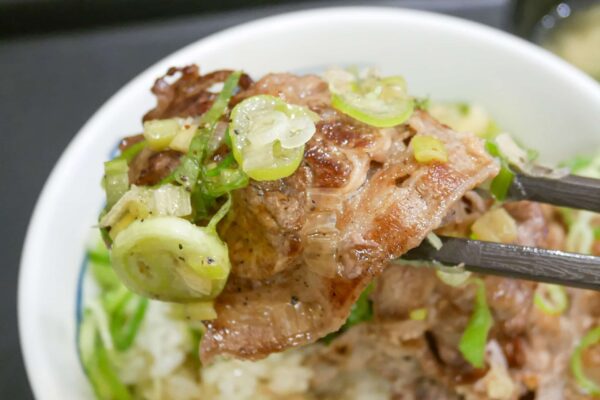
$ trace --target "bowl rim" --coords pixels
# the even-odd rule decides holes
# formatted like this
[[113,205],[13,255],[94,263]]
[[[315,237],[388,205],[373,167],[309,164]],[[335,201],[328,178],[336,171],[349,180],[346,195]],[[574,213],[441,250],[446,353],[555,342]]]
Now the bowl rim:
[[447,30],[478,35],[481,41],[486,41],[496,46],[507,48],[517,56],[533,59],[547,68],[553,68],[574,86],[578,92],[584,92],[589,96],[597,98],[600,105],[600,86],[590,77],[551,53],[509,33],[475,22],[452,16],[426,11],[394,7],[348,6],[310,9],[285,13],[254,20],[231,27],[195,41],[164,57],[133,78],[103,103],[79,130],[62,153],[45,182],[35,205],[28,225],[21,256],[18,283],[17,305],[19,337],[22,354],[29,382],[35,397],[42,398],[44,389],[42,385],[43,381],[40,371],[33,367],[37,356],[32,345],[40,334],[34,330],[35,322],[32,314],[27,312],[34,305],[29,287],[35,276],[37,265],[35,259],[36,254],[43,245],[45,238],[35,227],[42,225],[51,213],[50,201],[56,194],[54,189],[65,172],[68,162],[81,147],[92,139],[91,131],[109,107],[124,100],[127,93],[142,83],[159,76],[169,64],[200,47],[205,51],[223,46],[238,39],[242,35],[256,31],[275,32],[301,25],[306,21],[340,21],[395,20],[409,18],[414,22],[442,31]]

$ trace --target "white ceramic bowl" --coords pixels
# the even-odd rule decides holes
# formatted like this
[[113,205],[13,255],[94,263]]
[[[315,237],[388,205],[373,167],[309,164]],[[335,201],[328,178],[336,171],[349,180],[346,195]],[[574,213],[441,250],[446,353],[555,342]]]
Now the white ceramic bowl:
[[19,285],[19,328],[28,375],[37,399],[82,399],[92,397],[77,359],[75,315],[79,273],[84,255],[84,247],[103,201],[99,180],[102,174],[102,164],[119,138],[140,131],[141,115],[155,103],[149,90],[155,78],[164,73],[169,66],[197,63],[206,71],[221,68],[242,68],[255,77],[270,71],[308,71],[332,65],[369,64],[378,66],[383,73],[405,75],[412,94],[477,102],[486,107],[505,129],[519,136],[528,145],[539,150],[545,160],[556,161],[600,145],[600,86],[556,57],[521,40],[484,26],[450,17],[421,12],[386,8],[332,8],[281,15],[238,26],[192,44],[147,69],[104,104],[80,131],[63,154],[47,182],[32,217],[23,252]]

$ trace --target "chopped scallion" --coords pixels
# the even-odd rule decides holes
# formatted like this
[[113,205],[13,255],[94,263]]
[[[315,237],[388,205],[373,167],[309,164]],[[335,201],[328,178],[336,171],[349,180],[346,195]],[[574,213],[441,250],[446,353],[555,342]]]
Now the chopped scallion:
[[419,308],[411,311],[408,317],[412,320],[418,321],[422,321],[426,319],[428,314],[428,312],[426,308]]
[[477,368],[481,368],[484,366],[485,354],[485,350],[488,333],[493,323],[492,316],[486,300],[486,294],[484,282],[480,279],[475,279],[471,282],[477,286],[475,301],[473,312],[459,343],[459,349],[464,358],[472,365]]
[[440,140],[433,136],[417,135],[412,139],[411,144],[413,150],[413,154],[418,163],[426,163],[439,162],[444,163],[448,161],[448,154],[444,145]]
[[553,284],[545,284],[543,283],[538,285],[538,287],[534,295],[534,304],[543,312],[549,315],[560,315],[568,308],[568,296],[564,287]]
[[600,341],[600,327],[596,327],[588,332],[582,339],[572,355],[570,363],[571,371],[578,385],[584,392],[593,396],[597,396],[600,395],[600,385],[588,377],[585,373],[582,357],[584,351],[589,347],[598,344]]

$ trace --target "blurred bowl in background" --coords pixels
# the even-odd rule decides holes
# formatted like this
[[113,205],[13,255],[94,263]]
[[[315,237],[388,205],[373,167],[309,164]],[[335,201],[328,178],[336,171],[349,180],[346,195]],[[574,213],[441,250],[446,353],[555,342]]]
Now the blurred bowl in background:
[[513,27],[515,32],[539,44],[573,64],[596,79],[600,81],[600,0],[515,0],[513,4]]

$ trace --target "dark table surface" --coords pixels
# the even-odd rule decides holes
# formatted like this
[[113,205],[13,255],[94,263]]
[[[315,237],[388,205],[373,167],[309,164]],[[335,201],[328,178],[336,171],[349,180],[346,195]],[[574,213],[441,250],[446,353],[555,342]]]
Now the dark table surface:
[[[148,66],[177,49],[212,33],[243,22],[288,11],[322,6],[362,4],[360,2],[332,1],[325,3],[307,3],[240,10],[183,17],[151,22],[25,37],[0,38],[0,134],[4,142],[0,147],[0,181],[3,186],[0,202],[1,243],[3,264],[0,275],[0,399],[25,399],[33,397],[27,381],[19,346],[16,305],[17,285],[20,254],[28,222],[37,198],[49,173],[65,147],[84,123],[114,92]],[[455,15],[505,29],[508,16],[508,0],[397,0],[361,2],[365,4],[425,9]]]

